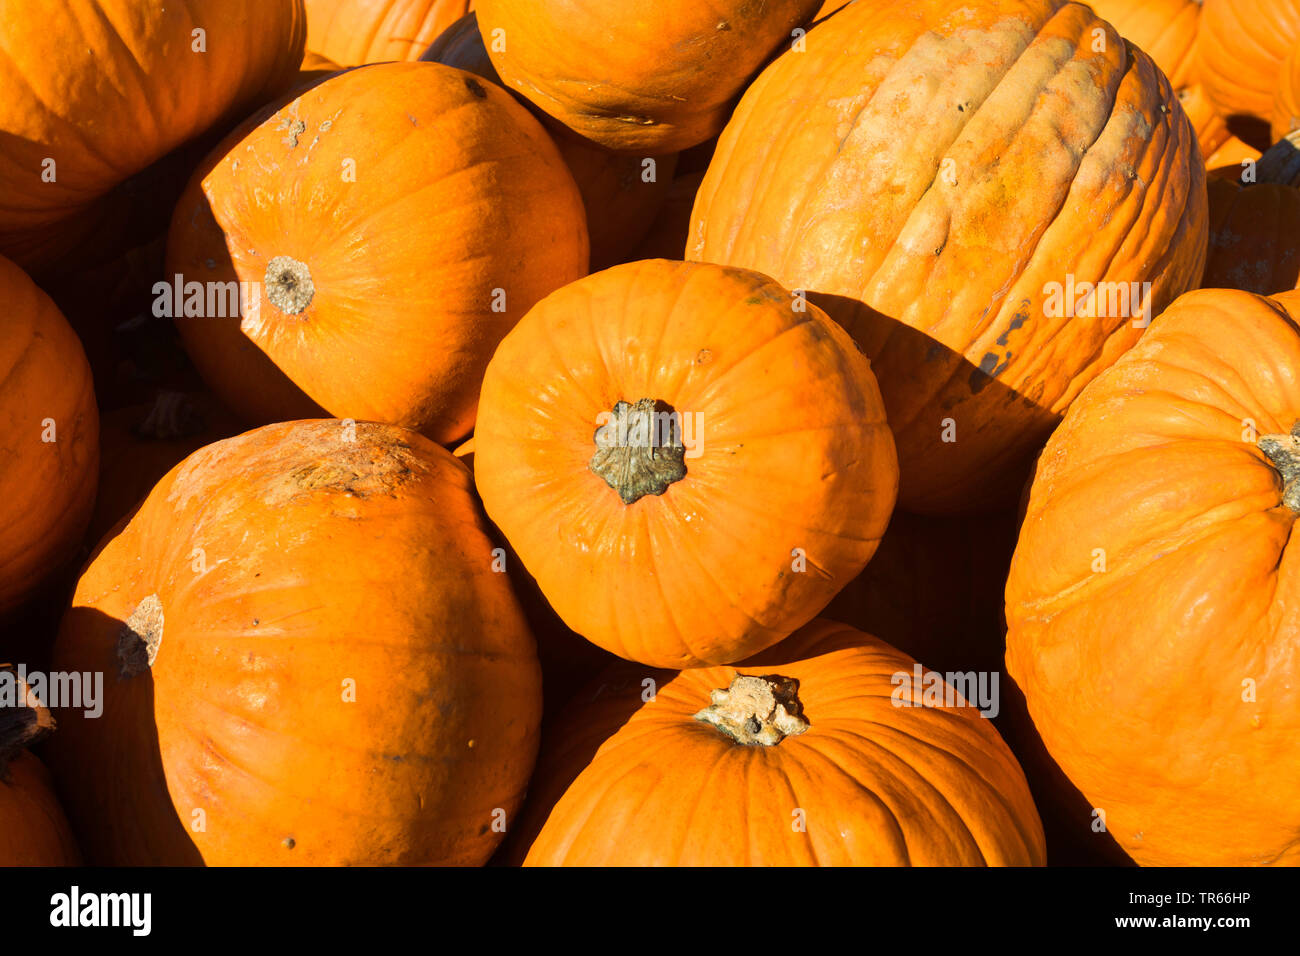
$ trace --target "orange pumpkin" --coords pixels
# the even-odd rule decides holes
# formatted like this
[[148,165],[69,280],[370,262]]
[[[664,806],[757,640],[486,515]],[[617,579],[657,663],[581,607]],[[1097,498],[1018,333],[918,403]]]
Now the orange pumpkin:
[[1159,317],[1139,344],[1094,381],[1073,404],[1039,460],[1006,588],[1008,670],[1023,691],[1043,743],[1129,855],[1143,865],[1227,866],[1300,863],[1300,754],[1294,746],[1300,727],[1300,656],[1296,656],[1292,535],[1300,505],[1295,479],[1300,472],[1300,325],[1300,293],[1268,299],[1237,291],[1203,290],[1187,294]]
[[1204,288],[1235,289],[1265,295],[1294,290],[1300,285],[1300,191],[1288,185],[1262,182],[1246,185],[1224,178],[1215,178],[1209,182],[1210,239],[1206,270],[1202,282]]
[[55,645],[55,669],[106,672],[103,716],[88,720],[78,710],[62,711],[49,756],[70,814],[94,863],[219,865],[478,864],[486,861],[520,802],[535,758],[541,702],[535,647],[505,574],[493,573],[494,550],[474,501],[470,474],[448,453],[409,430],[381,424],[325,420],[272,425],[205,447],[168,473],[121,531],[107,540],[83,574]]
[[1271,138],[1276,141],[1281,139],[1294,130],[1300,127],[1300,38],[1285,59],[1275,82],[1272,113]]
[[623,666],[590,695],[583,694],[550,733],[519,832],[527,866],[1043,865],[1045,857],[1042,829],[1021,770],[989,721],[959,696],[922,705],[922,686],[902,684],[922,669],[912,659],[872,636],[820,619],[775,648],[739,665],[664,673]]
[[449,26],[474,7],[474,0],[305,0],[307,19],[307,48],[344,66],[352,66],[389,61],[407,61],[419,59],[425,48]]
[[0,486],[0,613],[16,607],[37,585],[73,557],[88,522],[95,497],[98,460],[98,416],[90,370],[79,340],[53,302],[14,264],[0,256],[0,300],[5,303],[0,329]]
[[[538,299],[586,272],[587,240],[579,192],[542,127],[504,91],[459,70],[428,63],[388,63],[349,70],[309,90],[256,126],[234,132],[196,174],[176,210],[169,239],[167,275],[185,282],[184,306],[172,295],[173,313],[196,367],[225,404],[251,424],[319,415],[321,409],[341,418],[381,420],[414,428],[445,444],[471,431],[483,369],[500,339]],[[232,290],[248,282],[240,308],[216,293]]]
[[30,269],[45,269],[92,233],[108,213],[94,204],[114,187],[225,118],[236,118],[290,85],[302,57],[305,28],[301,0],[195,0],[171,4],[145,0],[64,0],[34,14],[22,0],[0,1],[0,91],[0,252]]
[[1102,18],[1107,21],[1125,38],[1147,53],[1167,76],[1176,90],[1194,83],[1195,49],[1201,13],[1201,0],[1087,0],[1088,5]]
[[1179,102],[1194,127],[1207,173],[1234,177],[1239,174],[1242,160],[1258,160],[1261,152],[1237,136],[1226,119],[1218,114],[1200,86],[1196,85],[1178,91]]
[[686,667],[739,660],[780,640],[813,617],[867,563],[887,523],[896,492],[896,462],[876,383],[866,360],[824,313],[759,274],[710,265],[653,260],[617,266],[560,289],[533,309],[497,349],[485,377],[475,438],[475,480],[486,509],[567,626],[614,654],[654,666]]
[[716,134],[725,122],[735,97],[753,74],[776,49],[792,42],[793,32],[810,22],[822,0],[771,0],[757,5],[749,0],[727,0],[706,4],[637,0],[612,5],[605,0],[478,0],[476,10],[483,35],[503,40],[489,44],[490,56],[505,85],[580,135],[611,149],[643,155],[657,155],[689,148]]
[[651,227],[629,258],[633,260],[658,258],[681,259],[688,242],[693,204],[704,175],[703,170],[678,176],[673,182],[664,205]]
[[[756,269],[790,288],[807,290],[855,339],[874,363],[898,446],[901,472],[900,507],[923,513],[959,513],[1014,504],[1032,455],[1086,382],[1139,339],[1145,320],[1198,281],[1204,264],[1206,219],[1204,173],[1191,130],[1164,75],[1086,7],[1057,0],[898,0],[849,5],[807,35],[807,51],[782,54],[748,89],[725,131],[696,200],[688,258]],[[971,48],[987,51],[973,66]],[[1096,30],[1109,40],[1099,52]]]
[[1275,92],[1282,74],[1282,63],[1300,39],[1300,0],[1204,0],[1199,34],[1197,72],[1207,94],[1219,113],[1225,116],[1246,115],[1267,122],[1272,118]]

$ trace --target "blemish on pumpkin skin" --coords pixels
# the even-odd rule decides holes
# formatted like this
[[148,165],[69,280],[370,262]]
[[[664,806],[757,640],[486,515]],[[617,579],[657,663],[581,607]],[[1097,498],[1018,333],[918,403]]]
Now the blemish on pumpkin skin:
[[476,80],[472,78],[465,78],[465,85],[472,95],[480,99],[486,98],[487,92],[485,88]]
[[306,129],[306,125],[301,119],[285,117],[275,129],[287,131],[286,135],[281,141],[290,148],[296,148],[298,144],[298,138]]

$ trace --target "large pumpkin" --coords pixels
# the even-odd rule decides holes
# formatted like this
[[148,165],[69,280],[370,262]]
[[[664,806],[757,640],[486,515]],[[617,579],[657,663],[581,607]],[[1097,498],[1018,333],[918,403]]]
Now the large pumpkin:
[[501,344],[485,376],[475,440],[475,477],[484,505],[562,619],[578,633],[615,654],[654,666],[682,667],[736,661],[779,641],[814,616],[867,562],[883,532],[894,502],[898,470],[872,370],[847,336],[817,308],[756,273],[701,264],[649,260],[618,266],[572,284],[542,301]]
[[12,692],[15,699],[0,705],[0,867],[19,866],[78,866],[81,860],[70,826],[54,792],[48,770],[24,747],[46,734],[54,726],[49,713],[14,670],[5,665],[0,671],[6,697]]
[[913,681],[921,665],[881,641],[847,626],[819,619],[776,647],[738,666],[664,672],[624,667],[603,679],[593,695],[583,694],[550,733],[518,834],[529,865],[642,866],[979,865],[1042,865],[1045,857],[1042,829],[1021,770],[989,721],[959,696],[922,705],[923,689]]
[[649,156],[678,151],[703,142],[723,127],[735,96],[774,50],[795,40],[793,31],[808,23],[821,5],[819,0],[721,0],[706,4],[668,0],[628,0],[615,4],[602,0],[478,0],[476,11],[494,65],[506,85],[579,134],[608,148]]
[[411,863],[474,864],[485,862],[522,797],[535,756],[541,699],[535,646],[476,509],[469,472],[451,455],[413,432],[387,425],[322,420],[273,425],[205,447],[168,473],[121,531],[104,543],[79,582],[55,646],[56,670],[105,672],[104,714],[96,720],[62,709],[50,756],[66,805],[94,863],[321,865]]
[[0,163],[0,252],[32,269],[47,266],[97,227],[94,200],[223,118],[232,118],[261,104],[290,83],[302,57],[305,27],[301,0],[190,0],[184,3],[161,3],[156,0],[65,0],[34,10],[28,0],[0,0]]
[[1144,50],[1165,73],[1175,88],[1180,89],[1194,83],[1195,49],[1201,13],[1201,0],[1087,0],[1087,4],[1102,18],[1108,21],[1125,38]]
[[1051,756],[1104,817],[1107,828],[1140,864],[1224,866],[1300,863],[1300,750],[1300,678],[1294,545],[1300,469],[1300,325],[1300,294],[1288,293],[1271,300],[1236,291],[1203,290],[1187,294],[1158,318],[1142,341],[1091,384],[1072,406],[1040,457],[1007,586],[1007,668],[1025,693],[1030,714]]
[[346,67],[380,62],[417,60],[430,43],[459,18],[474,8],[474,0],[304,0],[307,14],[307,48]]
[[95,496],[98,461],[98,417],[90,368],[78,338],[52,301],[14,264],[0,256],[0,299],[4,304],[4,316],[0,324],[0,482],[0,613],[16,607],[41,581],[73,557],[91,514]]
[[[385,421],[414,428],[445,444],[465,436],[472,427],[483,369],[500,339],[540,297],[587,271],[587,241],[581,199],[557,151],[539,124],[503,90],[456,69],[428,63],[388,63],[353,69],[314,87],[251,129],[236,130],[197,173],[176,210],[169,239],[167,273],[206,291],[207,302],[172,296],[173,313],[197,368],[225,404],[252,424],[320,415]],[[249,283],[241,309],[214,293],[238,283]]]
[[749,88],[726,129],[696,200],[688,258],[756,269],[792,289],[808,290],[853,336],[873,362],[899,446],[902,508],[947,514],[1015,503],[1031,456],[1087,381],[1138,340],[1145,320],[1199,280],[1205,258],[1205,176],[1191,130],[1164,75],[1085,6],[1056,0],[899,0],[850,5],[807,34],[807,51],[782,54]]
[[1300,0],[1204,0],[1199,36],[1197,71],[1199,79],[1217,110],[1224,116],[1251,116],[1266,122],[1272,118],[1275,90],[1282,72],[1283,61],[1300,39]]

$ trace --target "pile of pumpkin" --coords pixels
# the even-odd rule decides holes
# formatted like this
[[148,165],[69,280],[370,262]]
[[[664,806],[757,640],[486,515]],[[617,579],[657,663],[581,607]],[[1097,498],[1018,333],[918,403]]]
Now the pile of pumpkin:
[[[1300,589],[1288,546],[1300,500],[1300,132],[1300,0],[768,0],[191,0],[71,0],[41,9],[0,1],[0,663],[0,864],[1044,864],[1294,864],[1300,861]],[[993,687],[981,701],[941,680],[976,674]],[[58,676],[80,675],[84,700],[56,699]]]

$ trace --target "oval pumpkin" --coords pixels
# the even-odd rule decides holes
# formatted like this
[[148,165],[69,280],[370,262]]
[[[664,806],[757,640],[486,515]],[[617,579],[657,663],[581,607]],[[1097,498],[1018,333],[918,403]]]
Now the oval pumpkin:
[[16,607],[41,581],[72,559],[90,518],[95,496],[98,461],[98,416],[89,364],[77,337],[50,298],[16,265],[0,256],[0,300],[5,303],[5,317],[0,323],[0,466],[0,613]]
[[1272,117],[1275,91],[1280,78],[1284,59],[1300,39],[1300,0],[1204,0],[1198,47],[1197,74],[1207,94],[1219,113],[1225,116],[1251,116],[1268,123]]
[[870,559],[893,507],[897,476],[893,449],[871,368],[846,335],[816,307],[802,302],[762,275],[710,265],[653,260],[614,267],[559,290],[534,308],[498,348],[485,377],[475,438],[475,480],[485,507],[566,625],[618,656],[657,666],[683,667],[739,660],[780,640],[813,617]]
[[426,47],[456,20],[474,8],[474,0],[305,0],[307,20],[307,48],[344,66],[354,66],[389,61],[406,61],[419,59]]
[[921,704],[920,690],[905,691],[895,683],[896,675],[914,676],[916,662],[876,638],[832,621],[817,620],[775,648],[735,666],[652,673],[625,666],[605,677],[594,695],[583,695],[549,735],[520,830],[527,866],[1043,865],[1045,856],[1041,825],[1019,766],[988,720],[959,698],[939,706],[899,706],[901,700]]
[[1201,13],[1201,0],[1087,0],[1088,5],[1102,18],[1107,21],[1125,38],[1144,50],[1167,76],[1176,90],[1194,83],[1195,49]]
[[[323,420],[272,425],[205,447],[167,474],[120,532],[108,539],[83,574],[56,641],[55,669],[106,672],[103,715],[97,720],[64,710],[49,754],[66,804],[92,861],[103,864],[311,865],[486,862],[500,836],[491,825],[498,807],[510,817],[521,800],[535,757],[541,705],[536,649],[505,575],[492,573],[493,549],[474,500],[469,472],[449,454],[413,432],[387,425]],[[201,808],[207,828],[189,828]]]
[[0,47],[7,52],[0,65],[0,253],[31,269],[44,269],[83,239],[99,224],[91,213],[93,203],[116,186],[224,118],[235,119],[291,84],[303,53],[305,26],[301,0],[196,0],[170,4],[144,0],[65,0],[35,14],[24,0],[0,1]]
[[70,826],[54,792],[49,774],[39,760],[24,748],[48,733],[53,724],[47,709],[30,695],[30,690],[7,665],[0,668],[0,680],[6,683],[6,693],[14,692],[17,704],[0,706],[0,867],[21,866],[79,866],[81,859]]
[[[1153,314],[1198,281],[1204,264],[1206,219],[1204,173],[1191,130],[1164,75],[1086,7],[1057,0],[981,0],[851,4],[808,34],[806,52],[783,54],[750,86],[725,131],[696,200],[688,258],[763,271],[788,288],[808,290],[852,335],[873,362],[898,445],[901,472],[900,507],[921,513],[954,513],[1013,505],[1033,454],[1085,383],[1139,339],[1143,305]],[[1110,39],[1103,52],[1093,52],[1097,29]],[[1088,298],[1085,291],[1104,281],[1106,294]]]
[[235,131],[194,176],[174,216],[168,243],[168,273],[211,294],[249,282],[256,308],[218,310],[202,302],[176,318],[183,340],[201,374],[226,405],[252,425],[321,414],[385,421],[421,430],[438,442],[451,443],[471,431],[483,369],[500,338],[543,295],[586,272],[587,241],[580,196],[558,154],[539,124],[504,91],[459,70],[429,63],[387,63],[343,72],[303,94],[255,127]]
[[1201,290],[1185,295],[1155,321],[1142,342],[1093,382],[1073,404],[1039,460],[1006,588],[1008,670],[1023,691],[1035,725],[1055,761],[1095,807],[1105,809],[1107,828],[1133,860],[1146,865],[1228,866],[1300,863],[1300,754],[1294,746],[1300,727],[1300,659],[1296,654],[1294,549],[1300,445],[1292,432],[1300,415],[1300,293],[1268,299],[1237,291]]
[[820,6],[820,0],[769,0],[758,5],[747,0],[721,0],[707,4],[666,0],[631,0],[613,5],[604,0],[478,0],[476,10],[482,32],[491,37],[499,29],[507,42],[488,50],[504,84],[580,135],[610,149],[649,155],[680,151],[707,140],[723,126],[735,96],[770,54],[791,39],[793,30],[807,24]]

